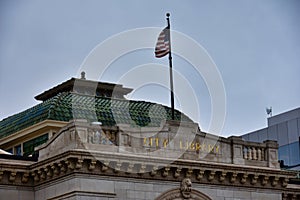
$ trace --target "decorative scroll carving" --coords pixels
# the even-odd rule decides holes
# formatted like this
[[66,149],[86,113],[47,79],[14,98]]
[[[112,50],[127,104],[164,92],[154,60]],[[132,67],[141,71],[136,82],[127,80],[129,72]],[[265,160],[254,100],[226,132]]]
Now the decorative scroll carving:
[[56,164],[51,164],[51,168],[54,174],[57,175],[60,173],[59,169]]
[[129,163],[129,165],[128,165],[126,173],[130,174],[131,173],[133,172],[134,164],[135,163]]
[[77,159],[77,161],[75,167],[77,169],[83,168],[82,167],[83,160],[81,159]]
[[223,182],[225,179],[227,173],[224,171],[223,170],[220,174],[219,179],[220,182]]
[[235,173],[233,172],[230,177],[230,182],[233,183],[236,181],[237,173]]
[[61,162],[59,164],[58,162],[58,167],[59,167],[61,172],[63,172],[63,173],[67,171],[67,169],[65,165]]
[[107,171],[109,165],[109,161],[104,161],[102,165],[101,171],[102,170],[103,172]]
[[282,187],[287,187],[288,183],[288,178],[283,178],[282,181]]
[[267,184],[269,179],[269,177],[268,176],[264,176],[262,180],[262,184],[263,186]]
[[67,164],[68,169],[73,170],[75,169],[74,163],[69,160],[67,160],[66,162],[65,160],[66,166]]
[[121,169],[121,167],[122,163],[118,162],[115,164],[114,171],[116,173],[118,173]]
[[16,172],[12,171],[10,174],[9,179],[10,182],[14,182],[16,177]]
[[96,162],[98,162],[96,160],[92,160],[89,164],[88,168],[90,171],[94,170],[96,166]]
[[247,180],[248,175],[249,174],[246,173],[242,174],[240,182],[243,184],[245,184]]
[[197,174],[196,178],[197,180],[201,180],[202,179],[204,175],[204,171],[203,170],[199,170],[199,172]]
[[174,172],[174,178],[178,178],[180,175],[180,173],[182,169],[178,167],[178,169],[177,167],[175,171]]
[[153,167],[150,173],[151,176],[155,176],[157,172],[158,168],[157,166],[153,166]]
[[211,181],[213,180],[215,175],[215,171],[210,171],[210,172],[208,176],[208,180]]
[[282,196],[282,200],[288,200],[288,194],[287,193],[283,193]]
[[141,164],[140,171],[139,169],[139,174],[141,174],[145,173],[146,165],[145,164]]
[[47,177],[51,178],[53,175],[52,171],[49,166],[44,169],[44,170],[46,174]]
[[40,180],[40,179],[39,175],[37,171],[32,172],[31,174],[33,177],[35,182],[41,181]]
[[274,188],[278,183],[279,177],[275,176],[272,180],[271,184]]
[[24,172],[22,176],[21,181],[23,183],[27,183],[28,182],[29,174],[30,173]]
[[256,184],[259,177],[256,173],[255,175],[252,176],[251,180],[251,184],[254,185]]
[[189,178],[190,178],[193,173],[193,169],[189,168],[186,172],[186,177]]
[[165,167],[162,172],[162,176],[164,177],[168,176],[168,173],[170,169],[169,167]]

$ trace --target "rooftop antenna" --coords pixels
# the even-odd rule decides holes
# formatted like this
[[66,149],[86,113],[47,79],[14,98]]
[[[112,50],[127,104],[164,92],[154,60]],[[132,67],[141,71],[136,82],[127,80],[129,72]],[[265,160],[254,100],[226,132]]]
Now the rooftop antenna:
[[272,117],[272,107],[268,108],[266,108],[266,112],[269,117]]

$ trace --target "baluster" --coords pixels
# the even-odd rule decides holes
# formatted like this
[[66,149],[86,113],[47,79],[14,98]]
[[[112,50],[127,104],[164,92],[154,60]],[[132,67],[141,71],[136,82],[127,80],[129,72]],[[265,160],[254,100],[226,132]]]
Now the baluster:
[[262,159],[262,153],[261,148],[258,148],[257,153],[258,157],[257,158],[260,162]]
[[257,160],[257,152],[255,147],[253,147],[252,150],[252,158],[253,160]]
[[252,151],[250,146],[248,149],[248,160],[252,160]]
[[244,155],[244,159],[247,159],[247,155],[248,149],[245,145],[243,152]]
[[261,160],[264,161],[265,159],[265,148],[262,148],[261,156]]

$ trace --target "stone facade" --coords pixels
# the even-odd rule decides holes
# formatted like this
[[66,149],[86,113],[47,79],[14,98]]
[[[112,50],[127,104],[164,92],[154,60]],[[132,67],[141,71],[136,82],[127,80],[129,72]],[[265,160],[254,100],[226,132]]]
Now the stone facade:
[[73,200],[126,199],[131,200],[136,199],[154,199],[158,200],[169,199],[230,200],[245,199],[262,200],[296,199],[300,199],[300,189],[295,185],[288,184],[290,178],[296,177],[294,172],[280,170],[278,163],[278,144],[273,141],[266,141],[262,143],[245,142],[240,137],[220,138],[200,131],[197,124],[168,121],[160,127],[152,128],[133,128],[127,125],[122,125],[111,127],[90,124],[83,120],[76,120],[71,122],[57,133],[45,144],[35,149],[40,153],[38,162],[30,161],[19,161],[7,159],[0,159],[0,199],[44,200]]

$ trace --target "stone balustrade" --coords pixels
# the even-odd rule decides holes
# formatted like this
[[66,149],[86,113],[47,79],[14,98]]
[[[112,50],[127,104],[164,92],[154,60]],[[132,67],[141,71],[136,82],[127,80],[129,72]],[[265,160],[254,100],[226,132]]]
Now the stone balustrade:
[[265,148],[262,147],[258,145],[252,146],[246,146],[245,144],[244,149],[244,159],[248,160],[252,160],[263,161],[265,160]]
[[123,125],[108,127],[91,124],[84,120],[77,120],[69,122],[71,123],[63,129],[45,144],[37,149],[40,156],[39,161],[51,156],[65,152],[70,150],[79,149],[87,150],[93,152],[102,151],[132,155],[141,155],[153,158],[166,158],[175,160],[179,159],[186,160],[194,160],[212,162],[265,167],[274,168],[279,168],[278,155],[278,144],[274,141],[266,141],[262,143],[248,142],[244,141],[241,137],[234,136],[227,138],[220,137],[201,132],[198,128],[198,125],[193,123],[183,123],[179,124],[173,121],[169,121],[161,127],[139,128],[133,128],[127,125]]
[[267,140],[262,143],[248,142],[241,139],[240,137],[233,136],[229,138],[232,142],[231,142],[233,149],[233,163],[238,164],[250,165],[257,166],[261,166],[273,168],[280,168],[278,160],[278,145],[276,141]]

